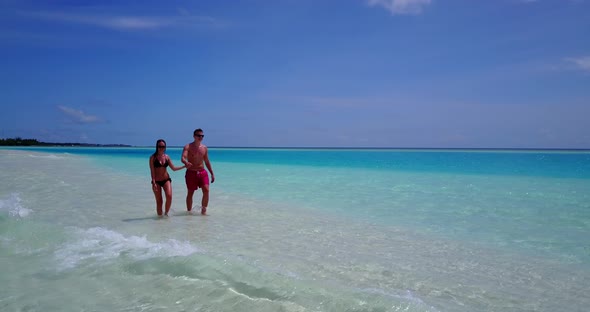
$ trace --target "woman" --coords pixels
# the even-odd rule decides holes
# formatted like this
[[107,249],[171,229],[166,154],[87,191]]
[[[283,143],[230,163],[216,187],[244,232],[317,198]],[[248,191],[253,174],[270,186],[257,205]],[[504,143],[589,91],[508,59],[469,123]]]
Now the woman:
[[165,216],[167,217],[171,206],[172,196],[171,180],[166,167],[169,166],[174,171],[181,170],[187,166],[178,167],[174,166],[169,156],[165,153],[166,147],[166,143],[162,138],[156,142],[156,150],[154,154],[152,154],[149,160],[149,164],[150,168],[152,181],[151,182],[156,201],[157,208],[156,206],[158,216],[162,216],[162,188],[166,196]]

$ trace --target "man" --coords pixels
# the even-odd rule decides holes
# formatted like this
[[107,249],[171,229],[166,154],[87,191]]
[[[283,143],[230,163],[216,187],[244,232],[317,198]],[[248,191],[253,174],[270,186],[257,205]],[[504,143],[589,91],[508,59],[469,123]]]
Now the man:
[[186,199],[187,211],[191,213],[194,193],[198,188],[201,188],[203,193],[201,205],[201,214],[206,215],[209,198],[209,177],[204,167],[205,165],[211,175],[211,184],[216,180],[208,157],[208,150],[206,146],[201,143],[204,137],[203,130],[199,128],[193,132],[194,142],[185,145],[183,151],[181,161],[185,164],[187,169],[185,175],[185,179],[188,191]]

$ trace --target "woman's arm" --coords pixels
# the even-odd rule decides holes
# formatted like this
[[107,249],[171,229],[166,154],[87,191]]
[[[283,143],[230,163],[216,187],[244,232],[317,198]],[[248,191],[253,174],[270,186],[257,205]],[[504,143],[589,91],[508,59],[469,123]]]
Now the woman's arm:
[[171,159],[167,154],[168,161],[170,168],[174,171],[176,171],[186,168],[186,165],[179,167],[174,166],[174,165],[171,160]]
[[153,162],[153,157],[155,156],[151,155],[149,159],[149,164],[151,176],[151,181],[152,185],[155,185],[155,172]]

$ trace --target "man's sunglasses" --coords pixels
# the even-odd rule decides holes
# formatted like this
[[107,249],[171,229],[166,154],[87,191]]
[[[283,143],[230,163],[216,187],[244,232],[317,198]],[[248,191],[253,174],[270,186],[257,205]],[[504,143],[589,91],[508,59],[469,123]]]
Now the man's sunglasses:
[[162,145],[158,145],[158,148],[166,148],[166,146]]
[[194,135],[197,137],[202,138],[205,136],[203,135]]

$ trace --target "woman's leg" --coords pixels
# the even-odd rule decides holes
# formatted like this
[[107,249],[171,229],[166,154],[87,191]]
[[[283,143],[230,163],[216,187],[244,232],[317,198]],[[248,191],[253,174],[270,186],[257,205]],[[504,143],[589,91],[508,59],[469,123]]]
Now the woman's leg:
[[166,198],[165,209],[165,215],[168,216],[169,211],[170,211],[172,199],[172,192],[171,181],[167,181],[164,186],[163,188],[165,193]]
[[152,188],[152,191],[153,190],[156,202],[156,209],[158,216],[162,216],[162,203],[163,205],[161,190],[162,188],[158,185],[156,183],[155,188]]

